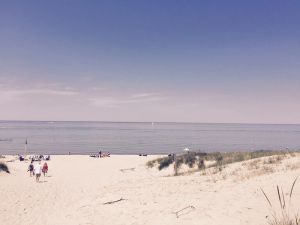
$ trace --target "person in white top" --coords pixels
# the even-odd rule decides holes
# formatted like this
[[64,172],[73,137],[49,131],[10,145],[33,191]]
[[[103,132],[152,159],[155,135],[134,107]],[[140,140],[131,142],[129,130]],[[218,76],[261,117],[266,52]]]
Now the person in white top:
[[42,168],[40,160],[39,163],[34,166],[34,172],[36,176],[36,182],[39,182],[40,176],[41,176]]

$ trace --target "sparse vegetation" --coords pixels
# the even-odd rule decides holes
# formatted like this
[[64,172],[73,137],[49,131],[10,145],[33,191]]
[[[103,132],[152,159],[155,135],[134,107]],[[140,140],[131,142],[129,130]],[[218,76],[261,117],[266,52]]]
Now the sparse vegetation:
[[263,166],[260,172],[262,174],[267,174],[275,172],[275,169],[273,167],[267,166]]
[[260,161],[260,159],[256,159],[254,160],[247,164],[248,163],[243,163],[243,165],[247,165],[247,168],[251,170],[254,170],[255,168],[255,170],[260,168],[261,159]]
[[270,157],[268,159],[264,160],[264,162],[262,163],[267,164],[277,164],[282,163],[280,162],[284,159],[285,155],[278,155]]
[[[157,166],[159,170],[166,168],[173,164],[174,166],[174,172],[177,176],[180,168],[183,164],[188,166],[190,168],[198,167],[198,170],[204,170],[202,169],[213,167],[220,171],[228,164],[259,158],[264,157],[273,156],[263,162],[266,164],[280,163],[284,158],[288,154],[295,152],[281,151],[267,151],[259,150],[261,151],[243,152],[216,152],[212,153],[194,152],[188,152],[184,154],[178,155],[172,155],[164,157],[149,161],[146,165],[150,168]],[[208,165],[205,164],[206,161],[214,162]],[[253,165],[254,169],[257,165]],[[258,160],[254,163],[257,164]]]
[[292,170],[296,170],[300,168],[300,163],[293,163],[295,164],[290,164],[286,165],[286,168]]
[[1,162],[0,163],[0,172],[5,171],[3,172],[9,173],[10,173],[10,172],[7,165],[5,163]]
[[286,201],[283,189],[281,188],[277,185],[277,192],[278,200],[280,207],[280,212],[276,212],[274,206],[267,195],[261,187],[261,190],[266,200],[271,208],[272,216],[270,220],[268,221],[269,225],[299,225],[300,223],[300,218],[298,214],[299,213],[292,213],[292,205],[291,205],[294,187],[298,178],[298,176],[294,181],[291,187],[289,195],[288,194],[289,201]]

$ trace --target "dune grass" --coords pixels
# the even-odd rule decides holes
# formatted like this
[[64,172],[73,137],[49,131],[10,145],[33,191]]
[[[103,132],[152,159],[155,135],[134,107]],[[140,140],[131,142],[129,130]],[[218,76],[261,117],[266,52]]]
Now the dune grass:
[[261,187],[261,190],[267,202],[271,208],[271,213],[272,215],[268,222],[269,225],[300,225],[300,217],[298,213],[294,212],[293,213],[292,200],[293,192],[298,176],[293,182],[288,196],[286,200],[283,189],[278,186],[276,187],[277,191],[278,202],[280,206],[280,210],[279,212],[275,210],[275,206],[272,203],[267,195]]
[[178,171],[183,164],[184,164],[191,168],[197,166],[199,170],[206,168],[204,161],[210,161],[215,162],[206,167],[215,167],[221,170],[223,166],[229,164],[258,158],[272,156],[278,156],[278,160],[288,154],[293,154],[296,152],[286,151],[273,151],[259,150],[261,151],[237,152],[216,152],[212,153],[194,152],[189,152],[179,155],[174,155],[158,158],[147,162],[147,167],[151,168],[156,166],[160,170],[167,168],[171,165],[174,165],[174,169],[175,175],[178,175]]

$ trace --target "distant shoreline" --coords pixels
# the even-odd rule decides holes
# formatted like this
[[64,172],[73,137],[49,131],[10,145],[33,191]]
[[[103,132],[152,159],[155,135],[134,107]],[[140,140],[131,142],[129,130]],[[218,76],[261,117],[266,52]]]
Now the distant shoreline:
[[[191,153],[208,153],[206,154],[213,153],[241,153],[260,152],[281,152],[292,153],[297,152],[295,153],[300,153],[300,149],[296,149],[280,150],[276,149],[278,150],[255,150],[235,151],[215,151],[207,152],[195,151],[191,151]],[[145,155],[140,155],[136,153],[112,153],[109,155],[114,156],[138,156],[142,157],[153,156],[166,156],[173,153],[139,153]],[[41,154],[37,153],[29,153],[25,155],[44,155],[63,156],[89,156],[91,155],[98,154],[98,152],[86,153],[73,153],[71,152],[70,154],[66,153],[61,154],[57,153],[45,153]],[[22,153],[10,154],[1,153],[0,151],[0,155],[7,156],[15,156],[19,154],[22,155]],[[184,152],[179,152],[181,153],[175,153],[173,154],[179,155],[184,154]]]

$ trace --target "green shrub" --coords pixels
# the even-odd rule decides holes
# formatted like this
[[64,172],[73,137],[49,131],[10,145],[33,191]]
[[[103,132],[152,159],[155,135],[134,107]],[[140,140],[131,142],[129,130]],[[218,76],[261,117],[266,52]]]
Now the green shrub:
[[6,164],[2,162],[0,162],[0,172],[3,171],[7,173],[11,173],[10,172]]
[[159,162],[159,166],[158,169],[161,170],[165,168],[170,167],[168,166],[174,162],[174,157],[165,157],[164,159]]

